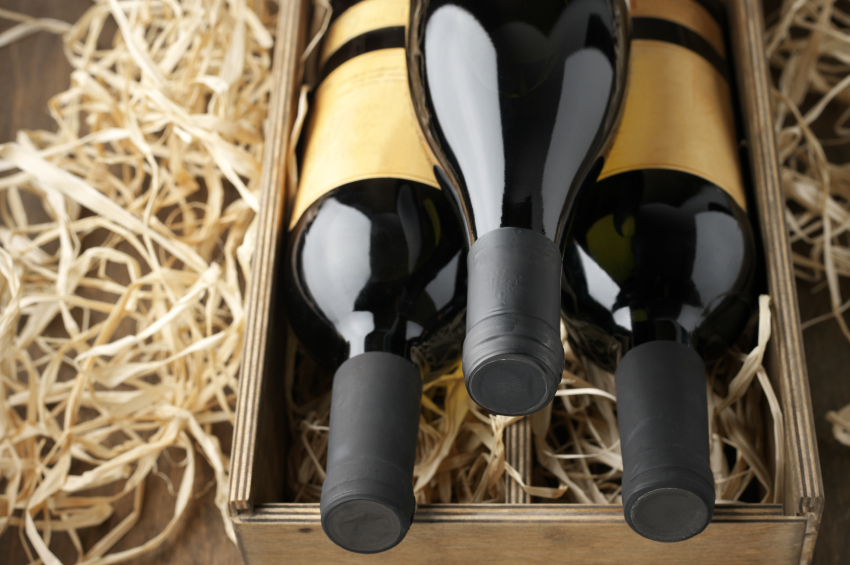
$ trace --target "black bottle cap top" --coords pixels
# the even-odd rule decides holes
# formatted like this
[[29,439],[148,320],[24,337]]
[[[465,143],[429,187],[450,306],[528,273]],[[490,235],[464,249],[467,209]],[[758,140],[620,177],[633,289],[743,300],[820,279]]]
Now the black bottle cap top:
[[564,352],[560,337],[560,300],[561,252],[553,242],[543,235],[521,228],[501,228],[486,233],[473,244],[468,255],[469,279],[467,315],[467,334],[463,349],[463,365],[467,388],[473,400],[488,411],[503,415],[522,415],[538,411],[552,400],[560,382],[564,364]]
[[701,498],[689,490],[680,488],[664,487],[650,490],[639,497],[630,506],[628,512],[630,525],[645,537],[656,541],[671,542],[684,540],[694,536],[705,528],[710,520],[709,508]]
[[532,359],[517,355],[496,354],[475,365],[466,378],[470,397],[479,405],[496,414],[510,415],[527,414],[538,411],[550,402],[557,385],[550,382],[543,367]]
[[705,529],[713,517],[715,494],[709,459],[709,440],[705,370],[703,362],[697,353],[685,345],[671,341],[658,341],[640,345],[626,354],[616,371],[617,407],[624,468],[623,477],[623,498],[625,519],[635,532],[649,539],[664,542],[682,541],[696,535]]
[[320,506],[322,526],[327,536],[340,547],[356,553],[375,553],[388,550],[402,541],[411,525],[416,507],[413,491],[413,470],[417,441],[422,383],[418,370],[409,362],[396,355],[379,352],[368,352],[348,360],[337,370],[334,380],[329,435],[327,473],[323,486]]
[[409,523],[405,525],[400,519],[399,513],[404,509],[393,507],[389,504],[363,498],[355,498],[330,505],[327,516],[323,521],[323,528],[330,539],[343,548],[356,553],[373,553],[385,551],[400,543],[408,531]]

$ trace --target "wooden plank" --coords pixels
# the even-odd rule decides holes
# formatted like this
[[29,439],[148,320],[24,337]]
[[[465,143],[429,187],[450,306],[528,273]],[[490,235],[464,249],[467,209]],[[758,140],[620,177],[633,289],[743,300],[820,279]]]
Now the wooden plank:
[[[506,522],[577,521],[587,521],[624,522],[622,507],[617,505],[593,505],[552,503],[548,504],[509,505],[488,503],[484,504],[424,504],[419,506],[413,524],[445,520],[453,522],[475,522],[498,521]],[[276,503],[258,505],[253,513],[243,515],[239,519],[243,524],[273,522],[282,524],[319,523],[320,512],[318,503]],[[760,520],[805,522],[804,518],[784,516],[782,504],[720,504],[716,508],[712,522]]]
[[[784,216],[785,205],[781,187],[773,128],[768,68],[763,52],[764,38],[762,9],[760,0],[732,0],[728,5],[731,33],[739,90],[739,98],[745,120],[759,214],[761,218],[762,239],[766,255],[769,290],[773,301],[773,331],[770,370],[780,381],[781,396],[785,417],[788,454],[786,513],[801,516],[812,514],[817,522],[823,509],[823,489],[818,459],[813,417],[804,357],[794,277]],[[815,527],[808,535],[817,535]]]
[[[505,461],[518,471],[526,485],[531,485],[532,467],[532,451],[533,447],[531,423],[530,418],[524,417],[506,428],[504,433],[505,455]],[[531,503],[531,498],[511,476],[506,473],[505,477],[506,487],[506,504],[526,504]]]
[[[489,563],[494,565],[539,562],[659,564],[693,562],[702,564],[735,565],[762,563],[796,565],[799,559],[806,522],[804,518],[781,516],[781,507],[772,505],[744,507],[718,508],[715,519],[701,535],[681,543],[663,544],[650,541],[635,534],[625,523],[621,508],[612,506],[536,505],[426,505],[421,507],[404,542],[386,553],[365,556],[346,552],[330,542],[321,530],[317,505],[280,505],[276,508],[259,507],[254,515],[237,517],[234,524],[243,542],[246,562],[252,565],[276,565],[284,554],[288,565],[309,564],[347,565],[391,563],[432,564],[437,554],[441,564]],[[279,512],[285,512],[286,521],[281,521]]]
[[[263,410],[263,402],[283,402],[272,390],[263,390],[266,372],[276,366],[269,354],[276,355],[283,351],[284,324],[275,325],[275,277],[283,247],[283,227],[286,179],[285,160],[289,145],[289,136],[295,117],[297,93],[301,80],[300,58],[303,51],[308,3],[301,0],[285,0],[280,3],[279,20],[273,74],[277,87],[272,91],[260,197],[260,223],[248,301],[243,363],[241,370],[231,468],[229,503],[233,513],[248,511],[256,497],[267,500],[279,500],[282,494],[285,450],[279,444],[276,449],[266,450],[261,458],[254,457],[260,439],[286,438],[282,410]],[[273,489],[269,493],[261,489]],[[278,384],[281,379],[271,380]]]

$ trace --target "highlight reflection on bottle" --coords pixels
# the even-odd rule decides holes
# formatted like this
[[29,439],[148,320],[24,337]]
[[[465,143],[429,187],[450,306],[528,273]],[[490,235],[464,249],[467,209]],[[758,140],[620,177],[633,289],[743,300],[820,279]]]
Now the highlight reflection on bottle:
[[562,303],[572,344],[593,360],[616,373],[619,424],[624,465],[623,496],[626,521],[641,535],[659,541],[680,541],[702,532],[713,516],[715,490],[709,463],[708,424],[704,359],[711,360],[735,342],[751,314],[755,273],[755,245],[747,216],[722,28],[709,10],[693,0],[637,0],[632,3],[633,31],[629,88],[622,123],[598,182],[582,191],[577,200],[564,259]]
[[408,46],[411,91],[419,121],[436,163],[437,176],[464,218],[470,247],[467,328],[463,361],[466,385],[474,401],[497,414],[525,414],[537,411],[551,401],[560,382],[564,359],[559,333],[559,283],[567,213],[583,180],[597,177],[599,160],[616,123],[623,92],[629,28],[625,4],[617,0],[539,0],[532,2],[477,0],[421,0],[413,3]]

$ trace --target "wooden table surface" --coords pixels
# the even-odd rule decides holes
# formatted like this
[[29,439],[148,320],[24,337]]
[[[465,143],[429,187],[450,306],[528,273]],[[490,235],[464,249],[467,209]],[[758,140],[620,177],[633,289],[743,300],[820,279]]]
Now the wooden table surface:
[[[836,410],[850,402],[850,347],[833,320],[805,330],[804,336],[826,498],[825,510],[814,558],[816,565],[850,563],[850,448],[840,444],[833,438],[830,425],[824,417],[827,411]],[[0,142],[11,140],[19,129],[54,128],[46,107],[49,97],[68,88],[70,68],[63,54],[60,38],[41,32],[0,51]],[[220,515],[213,501],[214,491],[202,492],[214,475],[201,457],[196,479],[198,498],[191,503],[174,534],[157,550],[130,562],[134,565],[157,563],[172,565],[228,565],[240,563],[239,552],[225,535]],[[147,479],[144,509],[137,525],[115,548],[119,550],[137,546],[157,534],[172,516],[174,497],[170,495],[164,480],[152,475]],[[36,16],[49,17],[74,22],[91,4],[90,0],[0,0],[0,7]],[[812,286],[802,282],[798,286],[802,319],[806,320],[828,310],[829,298],[826,291],[812,292]],[[9,565],[28,563],[18,530],[11,529],[0,538],[0,554]],[[54,534],[55,541],[51,546],[64,564],[76,562],[76,553],[66,535]],[[88,548],[119,521],[128,505],[104,526],[79,532],[84,546]],[[180,472],[163,464],[160,470],[176,479]],[[229,443],[229,429],[220,434],[225,448]],[[0,21],[0,33],[11,26],[7,21]],[[850,284],[845,284],[845,296],[850,296]]]

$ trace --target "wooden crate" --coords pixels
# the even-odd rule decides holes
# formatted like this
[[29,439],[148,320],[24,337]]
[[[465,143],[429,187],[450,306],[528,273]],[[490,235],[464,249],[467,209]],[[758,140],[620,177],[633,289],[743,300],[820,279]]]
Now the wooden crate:
[[[521,490],[509,487],[509,504],[474,505],[434,504],[421,506],[405,541],[387,553],[365,556],[346,552],[329,541],[321,529],[318,504],[283,504],[285,458],[289,434],[282,405],[284,324],[275,313],[275,275],[284,249],[285,163],[301,77],[299,64],[311,12],[309,0],[281,0],[275,62],[276,87],[272,99],[264,166],[257,251],[250,287],[250,300],[234,440],[229,505],[243,558],[247,565],[317,563],[523,563],[554,559],[576,563],[721,563],[725,565],[751,563],[789,564],[810,563],[823,506],[822,486],[784,213],[770,109],[771,99],[766,62],[763,55],[763,23],[760,0],[731,0],[728,9],[741,108],[745,119],[758,212],[766,256],[769,291],[773,299],[773,329],[765,364],[783,405],[787,441],[784,504],[718,506],[710,526],[697,537],[675,544],[656,543],[636,535],[625,523],[620,506],[549,504],[524,504]],[[519,467],[528,466],[530,445],[525,429],[508,430],[508,457]]]

